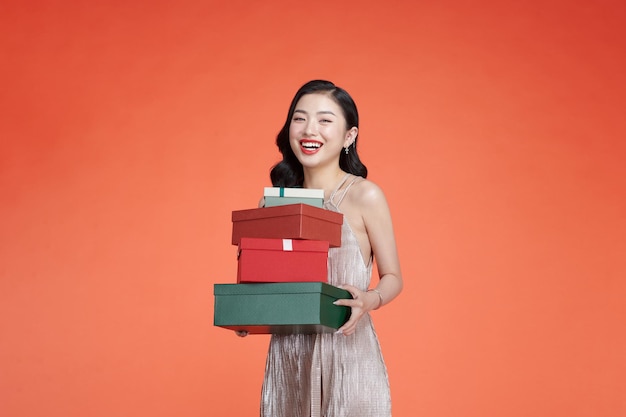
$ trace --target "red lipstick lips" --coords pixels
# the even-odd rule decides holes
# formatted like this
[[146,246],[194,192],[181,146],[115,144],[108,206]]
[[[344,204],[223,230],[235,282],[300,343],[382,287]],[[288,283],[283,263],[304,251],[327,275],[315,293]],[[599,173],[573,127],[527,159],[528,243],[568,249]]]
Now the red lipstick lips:
[[322,143],[318,141],[309,139],[301,139],[299,143],[302,151],[305,154],[314,154],[319,151],[319,150],[322,146]]

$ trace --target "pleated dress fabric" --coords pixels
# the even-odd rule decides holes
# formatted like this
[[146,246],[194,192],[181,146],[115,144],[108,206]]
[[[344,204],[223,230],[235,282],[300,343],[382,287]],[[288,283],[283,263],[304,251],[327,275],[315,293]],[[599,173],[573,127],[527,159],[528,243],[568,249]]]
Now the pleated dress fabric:
[[[261,417],[391,417],[391,402],[388,378],[379,343],[369,313],[359,320],[354,334],[347,336],[331,333],[317,334],[271,335],[261,399]],[[342,229],[342,246],[329,249],[328,270],[328,282],[333,285],[350,284],[364,291],[368,288],[371,279],[372,265],[371,259],[364,260],[355,235],[344,218]],[[342,182],[332,194],[330,200],[325,205],[326,209],[340,212],[339,206],[352,185],[362,178],[354,176],[345,187],[341,188],[348,176]]]

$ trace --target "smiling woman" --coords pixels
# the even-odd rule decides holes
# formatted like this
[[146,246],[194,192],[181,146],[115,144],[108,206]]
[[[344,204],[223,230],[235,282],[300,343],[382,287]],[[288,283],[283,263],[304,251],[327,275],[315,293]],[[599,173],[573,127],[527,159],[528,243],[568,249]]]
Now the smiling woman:
[[[328,257],[328,283],[349,290],[353,300],[336,300],[336,304],[351,307],[351,318],[334,334],[273,335],[270,342],[261,402],[262,416],[283,417],[336,417],[340,416],[383,417],[391,415],[391,401],[387,371],[369,312],[393,300],[403,287],[390,212],[381,189],[366,178],[367,170],[357,155],[358,113],[354,101],[344,90],[327,81],[316,80],[305,84],[297,93],[292,101],[287,119],[277,138],[277,144],[284,159],[273,167],[271,177],[275,186],[324,189],[324,208],[343,214],[341,247],[330,249]],[[377,287],[369,290],[374,253],[376,257],[380,279]]]

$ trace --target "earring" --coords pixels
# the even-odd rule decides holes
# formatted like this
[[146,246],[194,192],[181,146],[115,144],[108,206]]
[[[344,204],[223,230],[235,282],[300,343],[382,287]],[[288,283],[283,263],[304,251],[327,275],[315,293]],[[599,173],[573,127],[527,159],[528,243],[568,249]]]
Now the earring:
[[345,154],[348,155],[349,153],[349,146],[348,146],[344,148]]

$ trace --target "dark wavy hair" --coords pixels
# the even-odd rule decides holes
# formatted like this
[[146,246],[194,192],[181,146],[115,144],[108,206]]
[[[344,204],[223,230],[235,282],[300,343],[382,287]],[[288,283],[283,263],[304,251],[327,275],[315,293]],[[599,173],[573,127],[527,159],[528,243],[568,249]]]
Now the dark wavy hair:
[[[312,80],[303,85],[296,93],[290,105],[288,114],[284,125],[277,135],[276,144],[283,157],[282,161],[273,166],[270,172],[270,176],[273,186],[280,187],[300,187],[303,183],[303,168],[291,148],[289,137],[289,130],[295,107],[302,96],[313,93],[326,93],[341,107],[348,129],[359,126],[359,119],[356,104],[346,91],[329,81],[321,80]],[[367,168],[360,160],[357,151],[358,133],[348,153],[341,152],[339,163],[341,169],[352,174],[363,177],[367,177]]]

